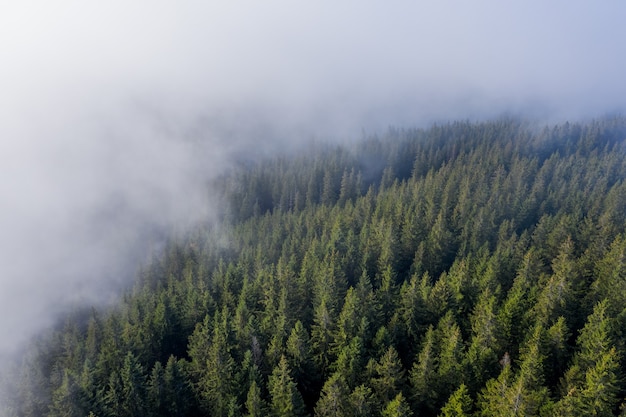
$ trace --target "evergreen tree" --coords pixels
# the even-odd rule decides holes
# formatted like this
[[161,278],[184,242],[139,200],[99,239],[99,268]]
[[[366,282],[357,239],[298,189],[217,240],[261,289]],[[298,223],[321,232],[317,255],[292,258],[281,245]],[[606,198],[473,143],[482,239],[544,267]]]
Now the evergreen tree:
[[488,416],[538,416],[542,408],[548,405],[548,391],[543,385],[542,363],[543,359],[540,353],[540,343],[543,330],[540,326],[535,329],[534,333],[522,350],[519,371],[515,375],[511,368],[510,359],[506,356],[501,360],[503,369],[498,378],[487,382],[486,387],[481,394],[479,404],[481,415]]
[[462,361],[463,357],[463,342],[460,329],[450,313],[440,320],[437,329],[439,336],[439,355],[437,359],[437,370],[436,383],[438,394],[438,408],[442,400],[446,398],[459,386],[459,382],[464,380]]
[[173,355],[168,360],[164,371],[163,378],[164,391],[163,396],[160,401],[164,408],[166,415],[185,415],[191,407],[190,406],[192,396],[187,382],[188,380],[187,362],[184,360],[178,360]]
[[362,380],[362,370],[365,363],[365,350],[362,342],[359,337],[354,337],[350,343],[340,351],[338,357],[333,367],[345,380],[348,386],[352,387]]
[[314,317],[314,321],[311,332],[311,346],[313,353],[313,358],[318,369],[321,374],[325,374],[331,362],[331,346],[334,330],[334,325],[332,316],[324,298],[319,305],[315,308]]
[[121,389],[121,400],[120,404],[121,412],[118,416],[136,416],[145,414],[146,382],[146,377],[142,366],[133,354],[130,351],[126,356],[122,367],[120,371]]
[[162,364],[158,361],[154,364],[147,386],[147,405],[149,415],[158,416],[165,414],[165,408],[163,403],[162,405],[162,399],[165,394],[165,389],[163,377],[164,371]]
[[436,371],[437,369],[437,349],[434,329],[430,326],[423,340],[421,350],[412,366],[410,374],[410,381],[412,389],[412,400],[418,412],[433,412],[437,395],[436,387],[437,377]]
[[268,387],[271,399],[269,406],[272,416],[277,417],[290,417],[305,416],[306,414],[302,397],[296,386],[290,374],[290,370],[286,358],[283,356],[269,378]]
[[440,417],[467,417],[471,415],[472,404],[472,400],[469,395],[467,388],[464,384],[461,384],[459,388],[451,395],[447,402],[441,410]]
[[252,381],[250,388],[248,391],[245,404],[247,412],[245,415],[247,417],[261,417],[266,415],[266,407],[262,398],[261,397],[261,393],[256,381]]
[[481,295],[475,307],[471,318],[472,330],[472,338],[467,352],[465,361],[467,370],[471,384],[470,388],[475,390],[482,386],[486,380],[497,372],[498,354],[499,350],[497,335],[499,332],[495,309],[496,298],[488,288]]
[[396,351],[391,345],[378,361],[374,365],[374,374],[370,381],[373,391],[377,398],[380,404],[384,405],[393,400],[405,387],[405,372]]
[[312,372],[312,368],[309,336],[301,321],[298,320],[292,329],[286,344],[286,356],[296,379],[298,380],[302,377]]
[[563,242],[560,248],[558,257],[553,262],[552,267],[554,272],[549,278],[542,291],[533,310],[535,320],[546,327],[552,325],[559,316],[564,316],[572,321],[574,305],[574,287],[579,285],[578,278],[577,268],[573,258],[573,242],[569,238]]
[[348,414],[352,417],[366,417],[372,415],[373,407],[373,401],[371,388],[364,385],[360,385],[352,391],[349,397],[349,403],[351,412]]
[[195,390],[205,409],[210,411],[216,417],[227,416],[231,401],[236,395],[234,382],[235,372],[235,363],[230,353],[230,347],[227,337],[227,322],[222,320],[222,316],[216,311],[211,330],[208,315],[202,324],[199,324],[194,333],[190,338],[189,349],[191,360],[191,371],[195,378]]
[[386,405],[382,412],[382,417],[409,417],[413,415],[406,400],[400,391],[397,396]]
[[78,392],[76,384],[74,380],[67,370],[63,373],[63,378],[61,386],[54,391],[50,408],[49,416],[54,417],[69,417],[82,416],[84,412],[79,406],[78,399]]
[[566,373],[563,381],[564,395],[555,407],[555,415],[594,415],[605,416],[612,415],[618,401],[617,394],[620,388],[618,378],[620,366],[618,354],[611,340],[609,319],[605,316],[608,303],[604,301],[596,305],[593,312],[589,317],[577,340],[579,349],[574,357],[573,364]]
[[324,384],[322,389],[321,396],[315,407],[315,416],[324,417],[344,417],[349,415],[349,410],[350,406],[348,400],[348,386],[340,373],[334,373]]

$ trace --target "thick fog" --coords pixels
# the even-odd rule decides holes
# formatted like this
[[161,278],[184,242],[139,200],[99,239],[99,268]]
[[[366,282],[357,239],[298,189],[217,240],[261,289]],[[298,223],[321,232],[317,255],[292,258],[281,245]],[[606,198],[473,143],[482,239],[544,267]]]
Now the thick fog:
[[313,138],[346,138],[395,126],[416,126],[449,119],[477,120],[511,114],[547,122],[594,117],[625,110],[626,98],[626,24],[626,2],[540,1],[509,2],[495,1],[339,1],[145,1],[23,0],[0,4],[0,307],[0,358],[21,348],[25,340],[50,325],[59,312],[86,303],[105,304],[113,300],[117,290],[130,279],[157,232],[188,226],[212,212],[211,194],[205,183],[225,170],[234,156],[242,152],[266,153]]

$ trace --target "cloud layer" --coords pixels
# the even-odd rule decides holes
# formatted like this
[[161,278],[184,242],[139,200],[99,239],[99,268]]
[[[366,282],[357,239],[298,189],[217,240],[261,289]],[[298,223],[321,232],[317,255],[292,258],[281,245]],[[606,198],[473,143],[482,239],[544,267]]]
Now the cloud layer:
[[0,357],[14,350],[71,304],[106,300],[130,275],[151,231],[200,217],[208,209],[206,181],[224,171],[233,155],[244,150],[267,151],[314,136],[349,136],[394,125],[412,126],[456,118],[475,120],[511,112],[546,121],[599,116],[606,112],[623,111],[626,103],[625,63],[626,49],[625,3],[614,0],[594,4],[584,1],[524,2],[400,1],[299,2],[282,0],[229,2],[116,0],[104,2],[27,0],[0,6],[0,220]]

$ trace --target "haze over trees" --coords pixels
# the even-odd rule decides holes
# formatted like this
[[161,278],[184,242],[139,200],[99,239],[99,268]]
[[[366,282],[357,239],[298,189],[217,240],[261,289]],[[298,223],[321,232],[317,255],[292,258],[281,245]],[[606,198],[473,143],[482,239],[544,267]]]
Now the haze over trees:
[[352,146],[313,145],[306,152],[242,164],[212,185],[226,203],[219,223],[200,224],[187,236],[174,238],[143,267],[117,308],[107,311],[89,309],[69,315],[58,327],[33,343],[12,379],[3,416],[354,416],[624,416],[626,357],[626,179],[626,118],[614,117],[580,124],[566,123],[541,129],[510,118],[484,123],[455,122],[424,129],[391,129],[380,137],[367,137]]

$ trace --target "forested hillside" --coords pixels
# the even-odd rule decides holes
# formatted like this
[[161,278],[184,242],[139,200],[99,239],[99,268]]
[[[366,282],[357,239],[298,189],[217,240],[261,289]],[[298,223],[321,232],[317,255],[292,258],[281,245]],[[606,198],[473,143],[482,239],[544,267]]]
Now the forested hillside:
[[608,118],[599,121],[538,128],[511,119],[476,124],[461,122],[411,130],[392,129],[379,137],[369,137],[351,145],[312,145],[306,152],[242,164],[210,187],[225,202],[220,222],[200,225],[186,237],[171,240],[164,251],[143,267],[133,287],[113,311],[85,310],[68,317],[55,331],[39,340],[26,356],[14,388],[14,407],[3,411],[9,416],[387,416],[620,416],[626,388],[626,118]]

